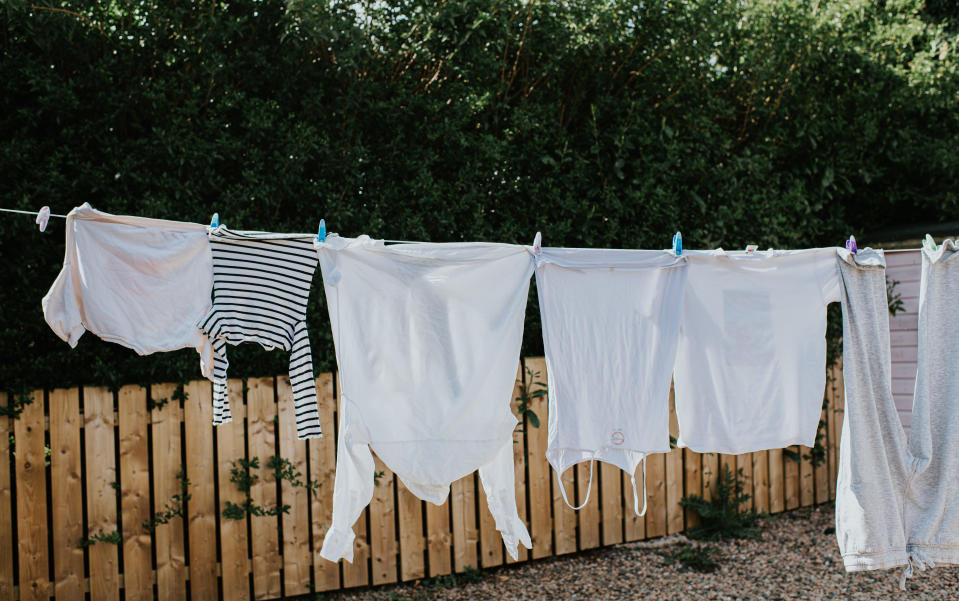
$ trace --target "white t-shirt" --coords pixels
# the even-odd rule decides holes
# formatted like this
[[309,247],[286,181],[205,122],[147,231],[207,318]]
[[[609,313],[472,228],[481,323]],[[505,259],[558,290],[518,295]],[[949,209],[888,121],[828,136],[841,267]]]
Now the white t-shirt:
[[679,424],[678,444],[699,452],[743,453],[798,444],[814,446],[825,386],[826,333],[826,305],[840,300],[835,248],[787,251],[727,252],[720,249],[712,251],[685,251],[689,265],[678,351],[674,374],[676,408]]

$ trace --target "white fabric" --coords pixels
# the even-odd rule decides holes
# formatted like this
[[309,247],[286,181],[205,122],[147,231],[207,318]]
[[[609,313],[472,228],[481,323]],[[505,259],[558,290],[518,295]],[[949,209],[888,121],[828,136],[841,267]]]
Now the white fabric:
[[67,217],[65,258],[63,268],[42,301],[45,320],[59,337],[74,347],[84,332],[88,330],[105,340],[127,346],[141,355],[192,347],[200,352],[204,376],[212,376],[212,347],[197,325],[210,309],[213,276],[211,251],[206,225],[127,216],[117,216],[95,210],[86,203],[70,211]]
[[699,452],[744,453],[799,444],[813,447],[821,411],[825,382],[827,304],[840,300],[835,247],[794,251],[729,252],[721,251],[684,251],[689,267],[674,377],[676,410],[679,424],[678,444]]
[[517,422],[510,409],[520,350],[532,260],[525,247],[500,244],[408,244],[389,246],[365,237],[346,239],[330,234],[324,243],[316,243],[333,331],[341,385],[337,461],[334,487],[332,524],[325,537],[320,555],[329,560],[352,559],[354,535],[352,526],[373,497],[374,465],[371,448],[417,497],[438,504],[445,502],[452,482],[478,469],[490,510],[510,555],[515,558],[518,542],[531,547],[529,535],[515,505],[512,432]]
[[634,471],[649,453],[669,452],[668,423],[668,396],[675,357],[686,276],[686,259],[668,251],[544,248],[536,257],[536,275],[549,383],[547,459],[556,471],[557,483],[566,499],[560,475],[578,462],[597,460],[613,464],[631,475],[634,492],[634,511],[641,516],[646,511],[639,508]]

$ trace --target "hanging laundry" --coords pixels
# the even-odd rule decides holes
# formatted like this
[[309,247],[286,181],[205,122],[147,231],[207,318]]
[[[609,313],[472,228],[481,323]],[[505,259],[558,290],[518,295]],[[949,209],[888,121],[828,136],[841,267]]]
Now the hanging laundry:
[[669,452],[668,397],[676,351],[687,268],[686,260],[670,251],[543,248],[536,256],[536,275],[549,383],[547,459],[556,471],[557,483],[567,504],[571,506],[561,479],[562,473],[579,462],[590,461],[590,481],[580,508],[588,501],[593,480],[593,459],[613,464],[629,474],[633,485],[635,513],[645,514],[645,485],[642,511],[639,507],[635,470],[648,454]]
[[213,275],[210,245],[205,225],[138,217],[113,215],[96,210],[86,202],[67,215],[65,259],[62,269],[42,302],[44,318],[56,334],[73,348],[86,330],[105,340],[126,346],[141,355],[192,347],[200,353],[202,370],[209,376],[212,366],[212,346],[197,325],[210,308]]
[[905,517],[908,535],[907,550],[913,563],[920,568],[935,563],[959,564],[959,314],[956,303],[959,298],[959,247],[954,240],[946,240],[936,248],[934,243],[923,246],[919,309],[917,373],[909,445],[916,473],[907,488]]
[[458,243],[444,244],[421,243],[386,246],[367,237],[347,239],[332,234],[316,245],[323,276],[340,374],[339,433],[332,520],[320,554],[330,561],[353,557],[353,525],[374,496],[374,464],[371,448],[416,497],[437,504],[445,502],[452,482],[478,469],[490,510],[509,554],[515,559],[519,542],[530,548],[530,535],[517,513],[515,501],[512,434],[517,422],[510,409],[520,349],[532,261],[525,247],[501,244]]
[[840,251],[840,267],[843,283],[844,346],[843,363],[845,403],[836,498],[837,538],[846,569],[852,571],[906,566],[900,585],[904,588],[906,577],[939,563],[959,564],[959,420],[959,362],[959,317],[955,310],[955,300],[959,295],[959,249],[951,239],[939,246],[923,245],[919,308],[917,372],[910,433],[907,439],[892,396],[888,316],[883,259],[878,253],[854,256]]
[[835,247],[809,250],[752,252],[684,251],[689,266],[674,377],[676,410],[679,424],[678,444],[699,452],[744,453],[798,444],[814,446],[825,387],[826,333],[826,306],[839,299]]
[[200,325],[212,341],[214,352],[213,385],[214,425],[232,421],[228,396],[227,377],[228,362],[225,346],[255,341],[268,350],[280,349],[291,352],[289,375],[293,392],[298,439],[321,437],[309,338],[305,321],[305,315],[311,284],[317,263],[311,234],[274,234],[262,232],[233,231],[221,226],[209,231],[213,257],[213,306]]
[[913,468],[906,449],[906,436],[898,416],[891,389],[891,356],[885,276],[885,261],[881,252],[866,248],[855,254],[840,248],[838,262],[841,281],[843,321],[843,375],[845,400],[836,494],[836,533],[843,561],[848,571],[879,569],[903,565],[907,563],[906,536],[903,509],[906,481]]

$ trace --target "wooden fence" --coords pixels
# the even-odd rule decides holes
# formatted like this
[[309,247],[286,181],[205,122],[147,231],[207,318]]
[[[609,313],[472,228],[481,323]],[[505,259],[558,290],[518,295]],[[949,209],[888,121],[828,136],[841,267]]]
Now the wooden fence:
[[[172,385],[126,386],[115,393],[100,387],[38,391],[19,419],[0,418],[0,437],[11,442],[7,455],[0,456],[0,601],[47,599],[120,599],[121,589],[126,600],[276,599],[335,589],[406,581],[510,563],[474,473],[454,483],[447,503],[439,507],[419,500],[378,460],[374,500],[354,528],[357,534],[353,563],[330,563],[318,555],[331,516],[335,455],[337,396],[335,376],[323,373],[316,381],[325,437],[308,441],[296,440],[291,388],[286,377],[230,381],[234,422],[213,429],[210,383],[200,380],[185,386],[185,400]],[[742,469],[756,509],[773,513],[834,499],[842,403],[841,376],[835,369],[826,392],[828,410],[823,410],[825,458],[815,466],[808,449],[775,450],[741,455],[696,454],[684,448],[649,457],[647,467],[648,512],[644,519],[633,515],[628,476],[602,463],[590,502],[578,513],[565,506],[546,458],[546,399],[537,397],[529,406],[542,420],[542,425],[515,432],[516,495],[520,514],[530,528],[533,550],[520,549],[519,562],[679,532],[698,518],[678,505],[685,494],[711,495],[721,465]],[[227,502],[242,505],[247,498],[230,476],[237,459],[260,460],[259,478],[249,487],[250,502],[261,509],[289,506],[287,513],[228,519]],[[286,458],[300,475],[298,487],[287,478],[277,480],[265,464],[272,455]],[[584,464],[566,473],[566,485],[579,498],[585,493],[589,467]],[[525,366],[545,378],[544,359],[526,359]],[[186,478],[190,497],[180,513],[177,497]],[[515,396],[520,396],[525,372],[521,367]],[[109,539],[84,546],[83,540],[98,537]],[[676,433],[675,413],[671,411],[671,429]]]

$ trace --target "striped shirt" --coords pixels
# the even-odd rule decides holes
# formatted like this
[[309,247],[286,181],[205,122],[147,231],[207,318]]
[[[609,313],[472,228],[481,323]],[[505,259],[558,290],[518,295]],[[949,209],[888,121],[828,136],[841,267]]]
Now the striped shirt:
[[227,344],[235,345],[245,342],[256,342],[268,350],[279,348],[291,352],[290,379],[293,392],[298,439],[321,437],[310,346],[305,320],[306,308],[317,260],[311,236],[228,230],[221,226],[210,232],[213,261],[213,305],[200,327],[213,343],[214,425],[232,421],[227,390]]

